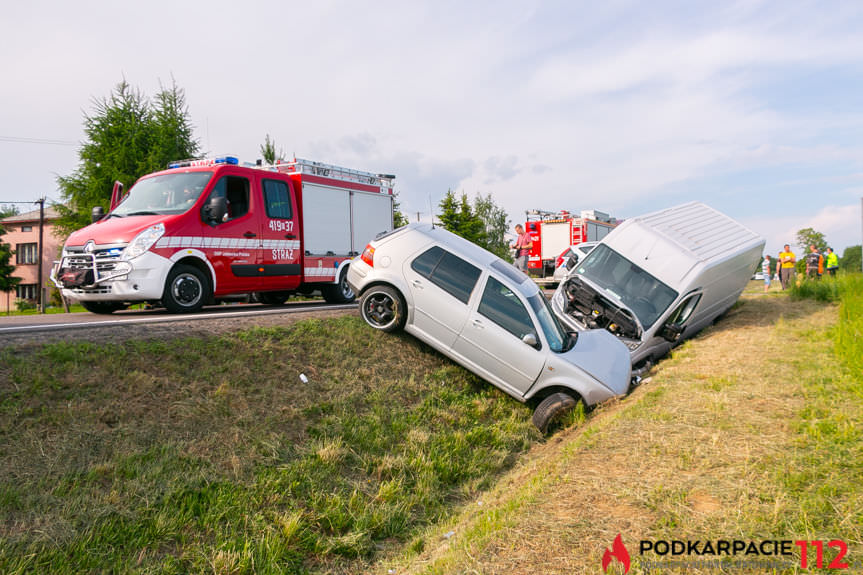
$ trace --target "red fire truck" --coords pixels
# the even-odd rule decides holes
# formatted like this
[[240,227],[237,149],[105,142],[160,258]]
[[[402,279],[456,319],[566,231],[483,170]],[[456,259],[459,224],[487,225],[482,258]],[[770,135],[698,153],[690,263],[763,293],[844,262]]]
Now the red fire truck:
[[104,215],[101,208],[94,208],[94,223],[70,235],[52,271],[52,279],[65,296],[79,301],[92,313],[112,313],[138,301],[160,304],[172,312],[195,312],[207,303],[243,294],[256,294],[263,304],[283,304],[290,295],[319,290],[328,302],[348,302],[355,298],[345,278],[350,261],[374,236],[393,229],[393,175],[369,173],[301,159],[270,166],[243,164],[233,157],[173,162],[167,170],[144,176],[122,198],[116,185],[110,213]]
[[590,241],[599,241],[618,224],[606,214],[593,210],[583,210],[579,217],[567,211],[551,212],[539,210],[531,210],[526,213],[525,229],[531,237],[532,247],[529,255],[528,268],[541,277],[553,275],[556,259],[572,245]]

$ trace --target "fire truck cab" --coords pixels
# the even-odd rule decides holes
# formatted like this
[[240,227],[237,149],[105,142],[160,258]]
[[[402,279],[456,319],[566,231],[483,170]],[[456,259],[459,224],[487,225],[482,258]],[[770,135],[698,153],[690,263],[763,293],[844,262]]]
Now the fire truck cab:
[[172,312],[194,312],[212,301],[244,294],[257,294],[261,303],[282,304],[291,294],[320,290],[326,301],[340,303],[355,299],[345,277],[351,258],[378,234],[393,230],[393,176],[360,171],[299,159],[271,166],[241,163],[233,157],[173,162],[166,170],[141,177],[122,199],[115,193],[110,213],[103,216],[94,208],[94,223],[70,235],[50,276],[66,297],[80,301],[89,312],[112,313],[138,301],[160,304]]

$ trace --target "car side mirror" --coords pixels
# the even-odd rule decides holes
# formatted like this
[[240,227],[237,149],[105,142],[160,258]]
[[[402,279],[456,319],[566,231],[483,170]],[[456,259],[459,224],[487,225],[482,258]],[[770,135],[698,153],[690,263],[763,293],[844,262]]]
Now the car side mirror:
[[578,263],[579,259],[578,255],[574,254],[572,254],[567,261],[566,266],[566,270],[570,270]]
[[532,347],[537,347],[538,341],[535,334],[531,333],[527,333],[521,338],[524,343]]
[[219,196],[211,197],[206,205],[205,203],[204,214],[206,219],[211,225],[221,223],[227,213],[227,198]]
[[99,206],[96,206],[92,208],[91,215],[91,222],[94,223],[99,221],[105,216],[103,207]]
[[673,343],[679,340],[685,328],[682,326],[669,323],[670,324],[665,324],[659,333],[660,337],[672,343]]

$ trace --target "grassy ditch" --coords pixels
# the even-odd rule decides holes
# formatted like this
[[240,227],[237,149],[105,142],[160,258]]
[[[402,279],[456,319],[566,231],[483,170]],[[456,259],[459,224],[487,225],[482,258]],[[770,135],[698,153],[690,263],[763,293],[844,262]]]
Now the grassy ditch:
[[425,547],[423,528],[450,516],[454,507],[490,486],[538,436],[530,423],[530,410],[474,377],[408,336],[390,336],[370,330],[355,316],[325,321],[309,320],[285,328],[257,329],[219,337],[166,341],[141,341],[123,345],[51,344],[25,356],[0,351],[0,573],[138,572],[143,573],[239,573],[360,572],[377,556],[406,545],[417,553]]
[[[602,556],[619,533],[633,560],[629,574],[801,573],[799,547],[792,545],[792,556],[676,556],[639,553],[640,541],[716,541],[822,541],[824,568],[837,556],[828,542],[837,538],[848,545],[846,573],[863,573],[863,373],[852,361],[863,356],[860,322],[863,297],[859,276],[843,286],[840,306],[791,297],[786,293],[748,295],[721,323],[684,345],[654,371],[650,380],[621,402],[600,408],[584,426],[563,431],[522,459],[478,505],[470,506],[443,528],[455,534],[420,553],[380,567],[376,572],[421,573],[445,574],[602,573]],[[809,549],[809,568],[816,569],[815,546]],[[620,564],[613,562],[607,573],[624,573]],[[776,561],[771,568],[757,560]],[[744,569],[734,561],[750,561]]]

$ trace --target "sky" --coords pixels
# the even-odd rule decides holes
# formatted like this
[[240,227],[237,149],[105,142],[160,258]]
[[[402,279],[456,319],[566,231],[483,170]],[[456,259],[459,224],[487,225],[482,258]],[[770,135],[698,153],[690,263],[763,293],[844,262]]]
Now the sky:
[[62,199],[55,180],[76,170],[85,116],[124,79],[149,97],[173,81],[184,90],[195,134],[205,152],[255,160],[267,133],[287,155],[395,176],[401,209],[412,219],[427,219],[449,189],[472,197],[490,194],[516,224],[528,210],[600,210],[622,219],[695,200],[707,203],[765,236],[767,253],[776,254],[802,228],[813,227],[839,252],[861,242],[863,164],[863,2],[838,2],[550,1],[353,0],[304,2],[193,0],[131,2],[33,0],[6,4],[0,24],[3,81],[0,97],[0,202]]

